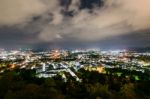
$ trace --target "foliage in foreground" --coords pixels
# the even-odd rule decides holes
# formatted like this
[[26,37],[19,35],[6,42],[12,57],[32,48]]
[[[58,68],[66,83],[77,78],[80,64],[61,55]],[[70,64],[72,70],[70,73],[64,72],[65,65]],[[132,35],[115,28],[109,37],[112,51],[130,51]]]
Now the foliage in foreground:
[[74,79],[70,77],[67,82],[63,82],[63,81],[60,76],[57,76],[53,78],[37,78],[33,75],[35,71],[25,70],[17,70],[13,71],[10,71],[2,75],[1,74],[0,83],[0,99],[51,99],[128,99],[150,99],[150,82],[145,80],[137,81],[129,77],[129,78],[122,76],[119,77],[111,74],[100,74],[97,72],[93,71],[91,72],[83,70],[80,70],[78,74],[77,74],[81,79],[82,77],[82,82],[78,82],[74,80]]

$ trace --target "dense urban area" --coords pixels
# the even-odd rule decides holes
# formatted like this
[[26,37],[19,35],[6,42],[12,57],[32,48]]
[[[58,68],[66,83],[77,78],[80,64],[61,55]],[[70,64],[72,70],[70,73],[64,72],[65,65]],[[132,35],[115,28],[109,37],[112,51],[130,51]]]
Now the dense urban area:
[[81,50],[82,49],[74,50],[56,50],[43,51],[21,50],[17,50],[7,51],[1,48],[0,53],[0,95],[1,99],[62,99],[127,99],[125,98],[132,99],[150,99],[150,52],[140,52],[124,50],[108,50],[106,51],[97,49]]

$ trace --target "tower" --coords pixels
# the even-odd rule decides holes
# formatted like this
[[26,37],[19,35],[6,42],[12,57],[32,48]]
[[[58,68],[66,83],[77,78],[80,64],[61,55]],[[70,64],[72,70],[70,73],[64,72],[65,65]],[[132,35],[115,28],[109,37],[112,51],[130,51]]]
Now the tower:
[[46,64],[44,63],[42,63],[42,70],[43,72],[46,71]]

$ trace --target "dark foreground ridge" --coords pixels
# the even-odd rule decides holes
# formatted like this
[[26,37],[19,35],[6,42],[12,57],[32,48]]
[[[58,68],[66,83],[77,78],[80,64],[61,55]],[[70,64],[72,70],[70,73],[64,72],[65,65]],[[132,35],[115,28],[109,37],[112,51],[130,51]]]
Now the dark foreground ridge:
[[[75,73],[83,80],[81,81],[76,81],[73,77],[72,79],[71,75],[65,83],[62,77],[58,75],[54,77],[50,78],[37,78],[35,75],[35,71],[33,70],[17,70],[17,69],[12,71],[8,71],[4,74],[1,74],[0,81],[0,95],[1,99],[150,99],[150,81],[148,77],[150,77],[150,76],[149,72],[145,72],[143,75],[141,72],[136,72],[134,71],[130,72],[126,70],[116,69],[107,70],[106,74],[99,73],[96,71],[90,71],[92,72],[82,69],[80,69],[78,73]],[[120,76],[116,75],[116,73],[122,71],[122,75]],[[134,76],[134,75],[138,75],[140,79],[138,81]]]

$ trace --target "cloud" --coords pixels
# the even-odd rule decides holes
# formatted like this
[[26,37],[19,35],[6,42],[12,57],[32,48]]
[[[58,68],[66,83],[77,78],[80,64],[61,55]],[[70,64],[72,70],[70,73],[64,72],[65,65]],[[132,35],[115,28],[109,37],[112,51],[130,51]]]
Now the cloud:
[[31,20],[32,22],[32,18],[36,16],[41,16],[41,15],[49,13],[51,11],[52,11],[58,7],[58,1],[56,0],[0,0],[0,26],[11,26],[21,24],[26,24],[30,22]]
[[[75,10],[80,7],[79,6],[79,5],[73,5],[72,10],[73,11],[77,11],[74,15],[73,17],[66,18],[62,20],[61,20],[60,24],[55,25],[51,24],[46,26],[41,32],[39,36],[42,40],[49,41],[56,40],[58,35],[60,35],[62,40],[62,38],[70,37],[78,40],[89,41],[93,41],[100,40],[105,38],[110,37],[121,35],[137,31],[148,29],[150,28],[150,11],[149,13],[150,5],[150,1],[148,0],[107,0],[104,2],[104,6],[99,8],[100,7],[95,6],[95,8],[91,9]],[[76,4],[81,4],[78,2],[80,1],[76,2]]]
[[43,13],[40,12],[44,12],[46,10],[45,6],[42,3],[41,4],[39,0],[27,0],[29,1],[21,0],[1,0],[0,3],[0,25],[14,25],[20,23],[22,23],[30,21],[30,19],[29,18],[34,15],[38,15]]
[[[88,7],[83,9],[81,9],[81,0],[70,0],[70,1],[67,5],[63,6],[60,5],[60,0],[1,0],[0,3],[0,25],[2,26],[6,25],[7,26],[12,26],[18,24],[24,24],[22,28],[33,28],[31,29],[37,32],[38,29],[39,33],[37,33],[38,37],[39,40],[45,42],[54,42],[55,40],[59,40],[61,41],[66,39],[69,38],[76,40],[84,41],[88,42],[93,41],[97,41],[102,40],[106,38],[111,37],[122,35],[130,33],[137,31],[146,30],[150,28],[150,0],[103,0],[104,3],[102,7],[97,6],[99,5],[94,4],[93,8],[88,9]],[[41,20],[34,20],[32,19],[37,16],[40,16]],[[31,27],[31,23],[32,21],[34,24],[33,23]],[[33,22],[35,21],[40,21],[38,22]]]

